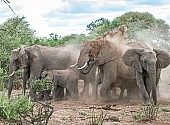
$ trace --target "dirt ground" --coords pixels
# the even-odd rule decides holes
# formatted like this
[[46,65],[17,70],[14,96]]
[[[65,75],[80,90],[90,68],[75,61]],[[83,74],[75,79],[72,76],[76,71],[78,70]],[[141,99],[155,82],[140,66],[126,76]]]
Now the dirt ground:
[[[168,112],[162,111],[162,108],[170,109],[170,100],[167,98],[161,98],[161,96],[158,100],[158,104],[157,108],[158,110],[156,114],[158,114],[157,115],[154,120],[149,121],[141,117],[144,112],[144,106],[142,106],[142,100],[139,98],[135,100],[134,99],[130,100],[125,99],[123,100],[114,99],[109,102],[102,102],[99,100],[95,101],[88,99],[81,99],[77,101],[57,101],[52,103],[54,106],[54,112],[48,124],[49,125],[89,125],[92,120],[92,113],[99,116],[100,115],[104,117],[104,121],[102,125],[170,125],[170,112]],[[81,92],[83,85],[83,84],[79,82],[79,88]]]
[[[48,125],[89,125],[92,120],[92,117],[94,114],[99,116],[99,115],[103,116],[104,121],[103,121],[102,125],[170,125],[170,111],[163,111],[162,108],[170,110],[170,90],[169,75],[170,73],[164,73],[166,72],[162,73],[164,77],[161,77],[160,86],[160,96],[158,99],[157,115],[154,120],[146,120],[142,117],[144,113],[144,106],[142,106],[142,100],[139,98],[135,100],[134,99],[130,100],[125,99],[121,100],[115,99],[109,102],[94,101],[89,99],[81,99],[77,101],[56,101],[51,103],[54,107],[54,112],[51,117],[49,122]],[[81,81],[79,84],[79,92],[81,92],[83,87],[83,83]],[[14,91],[13,90],[13,94],[19,94]]]

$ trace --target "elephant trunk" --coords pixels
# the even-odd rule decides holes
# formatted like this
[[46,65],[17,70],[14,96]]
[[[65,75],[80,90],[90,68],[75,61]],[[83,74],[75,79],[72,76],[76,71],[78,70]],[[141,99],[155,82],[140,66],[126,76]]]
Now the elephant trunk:
[[26,90],[26,85],[28,80],[30,76],[30,74],[29,67],[25,67],[24,69],[23,76],[23,92],[25,96]]
[[14,76],[15,71],[19,69],[19,68],[14,62],[10,62],[9,73],[10,77],[9,75],[8,89],[8,97],[9,99],[12,91],[13,84]]
[[152,92],[152,96],[154,105],[158,104],[157,103],[157,98],[156,85],[156,69],[155,68],[151,70],[149,74],[150,78],[150,82],[151,86],[152,90],[151,88]]

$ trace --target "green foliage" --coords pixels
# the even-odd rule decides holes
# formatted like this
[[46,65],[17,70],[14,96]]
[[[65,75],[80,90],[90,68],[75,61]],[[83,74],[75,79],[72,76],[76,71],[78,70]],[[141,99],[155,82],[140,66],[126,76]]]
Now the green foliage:
[[101,108],[100,112],[97,112],[97,109],[96,111],[94,106],[91,111],[90,110],[89,114],[87,118],[87,122],[89,122],[86,124],[91,125],[102,125],[107,115],[107,113],[104,113],[104,112]]
[[142,110],[145,116],[146,120],[155,120],[157,117],[159,106],[155,106],[153,102],[150,102],[148,106],[143,107]]
[[79,48],[87,39],[85,35],[86,34],[70,34],[72,35],[68,35],[61,38],[60,41],[63,41],[65,45],[71,45]]
[[168,25],[165,21],[161,19],[157,19],[151,14],[147,12],[141,13],[143,12],[126,12],[126,13],[122,15],[117,17],[111,21],[109,21],[106,19],[102,18],[95,21],[87,25],[88,30],[90,30],[90,32],[89,36],[94,39],[96,36],[100,35],[104,32],[109,30],[114,29],[121,25],[123,25],[127,26],[127,33],[129,40],[141,42],[147,42],[154,46],[152,47],[160,48],[168,50],[166,51],[170,50],[170,25]]
[[7,96],[5,94],[4,96],[0,96],[0,118],[5,120],[9,122],[13,122],[17,120],[18,120],[19,116],[19,113],[26,113],[32,109],[32,102],[27,97],[23,96],[19,96],[12,99],[10,100],[12,101],[9,101]]
[[158,112],[159,108],[159,106],[155,106],[153,102],[150,102],[148,106],[145,106],[141,108],[141,110],[132,115],[133,119],[136,121],[148,121],[155,120],[157,117]]
[[90,23],[90,24],[87,25],[87,30],[92,31],[97,27],[100,26],[105,25],[109,25],[109,23],[110,23],[108,19],[101,18],[96,20],[95,21]]
[[1,68],[0,69],[0,91],[3,91],[4,89],[5,86],[6,88],[7,81],[9,77],[7,74],[7,72]]
[[170,108],[168,107],[161,107],[161,110],[164,112],[170,112]]
[[17,48],[24,44],[27,45],[33,43],[34,37],[34,31],[29,28],[29,24],[26,20],[25,22],[25,17],[20,17],[16,16],[18,17],[11,18],[6,21],[6,22],[1,25],[0,26],[0,68],[1,68],[7,72],[9,68],[9,56],[11,52],[14,48]]
[[133,115],[133,119],[136,121],[140,121],[145,119],[145,115],[139,112],[138,112]]
[[89,114],[87,112],[83,111],[82,110],[79,114],[83,116],[87,116]]
[[42,93],[43,93],[44,90],[52,90],[52,83],[49,79],[45,78],[40,80],[31,81],[32,86],[34,91],[38,93],[38,95]]
[[47,125],[49,119],[53,112],[53,107],[48,103],[44,104],[39,102],[31,102],[31,100],[27,97],[29,96],[17,96],[13,98],[10,101],[6,95],[2,96],[0,96],[0,120],[8,124],[16,124],[20,125],[24,124],[39,125]]

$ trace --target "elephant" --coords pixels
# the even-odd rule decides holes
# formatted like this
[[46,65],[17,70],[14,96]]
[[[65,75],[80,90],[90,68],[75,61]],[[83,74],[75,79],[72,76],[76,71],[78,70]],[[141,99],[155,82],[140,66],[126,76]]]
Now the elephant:
[[69,68],[70,69],[58,70],[51,70],[43,71],[41,75],[42,78],[48,78],[51,82],[52,80],[53,86],[53,91],[52,89],[53,96],[53,100],[61,100],[56,97],[58,97],[57,93],[58,95],[58,87],[61,87],[66,88],[66,93],[65,98],[68,98],[70,96],[72,100],[77,100],[78,98],[78,76],[73,70]]
[[155,106],[157,103],[157,93],[156,91],[158,82],[159,82],[161,71],[162,68],[166,68],[169,64],[170,62],[170,58],[168,53],[162,50],[149,48],[134,48],[127,50],[124,54],[122,58],[124,63],[128,66],[134,68],[136,79],[140,92],[141,93],[144,104],[148,104],[151,100],[152,101]]
[[[138,84],[138,79],[135,78],[140,76],[137,74],[135,69],[138,66],[131,64],[135,67],[127,66],[124,62],[122,56],[123,58],[124,53],[131,49],[132,48],[136,48],[124,44],[127,42],[127,37],[125,34],[125,32],[127,28],[124,26],[120,26],[118,29],[110,31],[105,33],[97,39],[88,41],[86,42],[81,50],[80,55],[78,61],[78,69],[79,69],[81,73],[88,74],[91,69],[93,66],[97,66],[99,69],[103,71],[103,80],[102,80],[100,92],[101,100],[105,100],[104,101],[109,99],[107,96],[109,90],[111,85],[113,84],[114,85],[117,79],[126,79],[133,80],[137,79],[136,80]],[[165,67],[170,64],[169,63],[169,56],[165,51],[162,57],[166,57],[162,60],[160,62],[157,58],[157,62],[158,70]],[[166,62],[164,63],[166,64],[162,67],[160,63]],[[147,104],[147,101],[143,100],[143,104]],[[155,75],[155,79],[159,79],[157,76]],[[151,54],[156,55],[157,51],[156,50],[155,54],[153,53]],[[142,87],[141,89],[139,85],[139,90],[141,91]],[[156,100],[154,96],[154,100],[156,104]],[[154,95],[155,96],[155,93],[153,93]],[[97,92],[97,87],[96,90]]]
[[[64,46],[50,47],[38,45],[35,45],[31,46],[22,46],[19,48],[13,50],[11,54],[10,58],[9,75],[10,73],[8,88],[8,95],[9,99],[12,91],[13,82],[15,71],[17,71],[19,69],[24,69],[23,74],[23,89],[25,95],[26,86],[26,82],[27,83],[29,79],[29,81],[34,80],[42,78],[40,77],[43,70],[54,70],[52,69],[60,70],[67,69],[78,61],[78,59],[80,52],[81,51],[76,48],[71,46]],[[94,70],[93,74],[83,75],[81,75],[80,79],[83,79],[87,85],[88,85],[90,81],[92,84],[95,80],[94,78],[95,76],[95,72]],[[32,88],[30,85],[30,93],[29,93],[32,99],[33,99],[35,94],[34,93],[32,90]],[[81,73],[79,73],[77,65],[71,68],[78,74],[82,74]],[[62,97],[64,93],[64,89],[61,87],[60,91],[58,95],[60,95]]]
[[[118,97],[119,100],[120,98],[120,100],[124,98],[124,92],[126,88],[127,90],[127,94],[126,98],[128,99],[132,99],[137,98],[139,97],[138,88],[136,81],[136,79],[116,79],[115,83],[111,85],[109,90],[108,93],[108,97],[111,98],[112,98],[112,95],[115,96],[117,95],[117,91],[116,87],[120,88],[120,93]],[[102,83],[103,75],[102,71],[99,71],[97,75],[97,76],[96,80],[98,85]]]

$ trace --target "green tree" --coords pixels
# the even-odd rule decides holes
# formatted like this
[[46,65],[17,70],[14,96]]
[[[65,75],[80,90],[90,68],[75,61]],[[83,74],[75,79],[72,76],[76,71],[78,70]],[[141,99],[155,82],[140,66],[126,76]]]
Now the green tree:
[[[170,27],[165,21],[161,19],[157,19],[151,14],[147,12],[142,13],[140,12],[126,12],[126,13],[122,15],[117,17],[111,21],[107,22],[108,21],[100,21],[100,19],[95,21],[88,25],[91,32],[90,31],[90,36],[92,36],[94,38],[99,35],[108,30],[110,30],[116,28],[121,25],[125,25],[128,28],[127,33],[129,40],[137,41],[142,42],[148,42],[154,46],[155,47],[163,48],[167,50],[169,50],[170,46],[170,42],[169,44],[170,38]],[[108,19],[104,19],[102,20],[106,20]]]
[[29,28],[29,24],[26,20],[25,22],[25,17],[20,17],[16,16],[18,17],[8,19],[6,22],[1,25],[0,26],[0,68],[2,68],[6,70],[8,70],[9,60],[9,56],[12,50],[19,47],[24,44],[25,45],[29,45],[33,43],[34,41],[34,31]]

